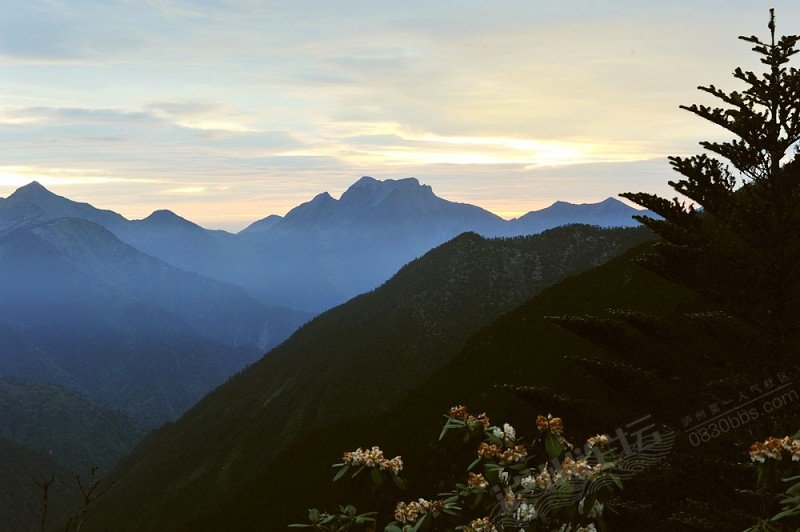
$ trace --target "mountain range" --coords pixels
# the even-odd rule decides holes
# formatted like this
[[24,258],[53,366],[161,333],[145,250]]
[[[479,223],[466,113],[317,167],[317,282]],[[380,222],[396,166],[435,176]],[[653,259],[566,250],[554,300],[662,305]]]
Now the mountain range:
[[631,215],[640,212],[612,198],[597,204],[575,205],[561,202],[509,222],[476,206],[443,200],[415,178],[382,181],[363,176],[337,199],[324,192],[282,216],[267,216],[237,234],[203,228],[167,210],[158,210],[142,220],[129,220],[119,214],[54,194],[35,181],[0,200],[0,329],[4,330],[0,375],[65,385],[128,415],[142,427],[151,428],[179,416],[208,391],[282,341],[315,314],[379,286],[406,263],[467,230],[485,236],[508,236],[538,232],[553,226],[587,221],[600,226],[636,225]]
[[593,204],[574,204],[558,202],[544,209],[507,221],[477,206],[449,201],[436,196],[430,186],[422,184],[415,178],[378,180],[363,176],[336,199],[326,192],[292,209],[284,216],[271,215],[255,222],[237,234],[203,228],[167,210],[160,210],[141,220],[127,220],[119,214],[57,196],[35,182],[20,188],[6,199],[0,200],[0,235],[33,224],[60,218],[78,218],[98,224],[132,247],[181,269],[244,288],[250,296],[270,305],[316,314],[380,285],[406,263],[463,232],[471,231],[487,237],[506,237],[533,234],[568,223],[582,223],[604,227],[635,226],[634,214],[647,214],[612,198]]
[[[605,261],[652,235],[641,228],[605,230],[575,223],[614,227],[635,226],[632,214],[643,214],[614,199],[581,206],[561,202],[509,222],[476,206],[444,200],[413,178],[380,181],[364,176],[336,200],[326,192],[280,216],[267,216],[237,234],[205,229],[165,209],[140,220],[129,220],[119,214],[57,196],[34,181],[0,201],[0,376],[0,400],[4,413],[0,444],[37,472],[50,468],[64,480],[91,460],[107,470],[145,431],[178,419],[153,433],[117,469],[120,491],[133,502],[147,498],[137,491],[146,475],[192,484],[200,495],[188,502],[176,497],[172,511],[182,519],[196,515],[193,505],[213,502],[215,489],[231,495],[285,446],[306,431],[393,408],[416,383],[425,380],[450,359],[473,332],[553,283]],[[194,459],[184,455],[186,437],[197,438],[198,452],[209,453],[209,462],[196,472]],[[64,403],[59,419],[43,417],[36,396],[42,405]],[[98,423],[119,428],[98,437]],[[62,486],[63,496],[75,496],[74,487]],[[162,501],[150,501],[154,512],[163,511]],[[228,379],[227,383],[193,407],[203,396]],[[14,471],[0,469],[0,476],[16,478]],[[74,437],[68,426],[81,427]],[[215,446],[202,451],[203,441]]]

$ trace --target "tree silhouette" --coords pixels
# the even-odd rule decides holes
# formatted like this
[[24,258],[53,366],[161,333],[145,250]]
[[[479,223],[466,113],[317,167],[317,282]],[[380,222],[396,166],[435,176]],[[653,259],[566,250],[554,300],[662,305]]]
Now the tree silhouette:
[[[709,404],[722,404],[781,372],[791,379],[797,368],[798,308],[800,281],[800,168],[796,147],[800,137],[800,72],[787,64],[797,51],[798,36],[775,37],[774,10],[770,10],[769,43],[754,36],[740,38],[749,43],[767,69],[762,75],[737,68],[732,75],[747,86],[743,91],[726,92],[712,85],[698,87],[721,102],[721,107],[694,105],[681,107],[735,134],[734,140],[700,142],[707,152],[690,157],[670,157],[670,164],[683,177],[668,184],[688,201],[643,193],[620,194],[663,217],[637,217],[662,238],[635,261],[666,279],[697,292],[697,302],[663,317],[622,310],[610,310],[605,316],[557,316],[551,320],[609,352],[603,359],[572,359],[578,369],[605,383],[629,405],[635,405],[680,435],[670,457],[625,485],[625,500],[620,504],[618,526],[626,530],[743,529],[776,506],[768,494],[753,492],[754,472],[741,464],[747,460],[747,446],[764,434],[795,432],[796,417],[790,408],[767,415],[740,417],[737,428],[692,445],[690,438],[693,427],[680,421]],[[547,405],[564,416],[577,419],[585,409],[537,388],[516,388],[517,395],[534,404]],[[595,405],[590,414],[611,427],[626,421],[605,405]]]
[[698,87],[723,103],[723,107],[692,105],[683,108],[733,133],[737,138],[723,142],[704,141],[699,144],[712,154],[670,158],[671,166],[684,178],[668,183],[678,192],[698,205],[701,209],[675,198],[670,200],[646,193],[626,193],[621,195],[659,214],[664,220],[643,217],[639,219],[663,238],[654,253],[643,259],[643,265],[671,280],[705,295],[738,318],[748,321],[764,332],[772,355],[784,355],[797,328],[798,285],[800,280],[800,183],[796,153],[788,154],[800,139],[800,71],[786,65],[797,51],[798,36],[784,36],[776,41],[774,10],[770,10],[770,42],[764,42],[755,36],[739,38],[754,45],[752,49],[769,69],[761,75],[737,68],[732,75],[747,85],[743,91],[726,92],[712,85]]

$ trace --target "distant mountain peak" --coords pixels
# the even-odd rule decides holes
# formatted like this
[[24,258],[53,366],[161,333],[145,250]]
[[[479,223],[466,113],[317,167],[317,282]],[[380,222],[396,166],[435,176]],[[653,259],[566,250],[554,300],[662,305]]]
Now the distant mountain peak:
[[337,201],[326,191],[318,194],[311,200],[311,204],[323,203],[331,201]]
[[199,227],[195,223],[188,220],[167,209],[161,209],[153,212],[147,217],[140,221],[147,224],[165,226],[184,226]]
[[613,204],[622,204],[624,203],[620,200],[614,197],[609,197],[599,203],[602,204],[608,205]]
[[433,192],[431,187],[427,185],[421,185],[418,179],[413,177],[398,179],[392,179],[378,180],[369,176],[364,176],[357,181],[352,185],[342,194],[340,201],[345,204],[364,204],[374,206],[378,204],[392,193],[398,192],[408,195],[433,196]]
[[50,191],[40,183],[37,181],[32,181],[32,182],[19,188],[8,197],[11,198],[23,198],[52,197],[56,195]]
[[588,202],[576,203],[560,200],[556,201],[544,209],[543,210],[554,208],[567,208],[584,207],[586,208],[604,206],[608,207],[611,206],[623,206],[627,207],[627,205],[618,199],[612,197],[608,197],[600,202]]
[[173,220],[180,217],[172,211],[167,209],[161,209],[154,211],[147,217],[143,220],[160,221],[164,221]]
[[370,176],[363,176],[348,188],[354,188],[367,186],[371,186],[375,184],[380,183],[380,181]]

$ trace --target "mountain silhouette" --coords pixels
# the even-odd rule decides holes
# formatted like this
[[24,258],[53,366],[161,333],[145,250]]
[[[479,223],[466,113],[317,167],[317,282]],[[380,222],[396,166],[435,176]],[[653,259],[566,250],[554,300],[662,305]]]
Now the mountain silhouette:
[[0,203],[0,233],[49,220],[66,217],[86,219],[101,225],[135,248],[181,269],[245,288],[251,296],[265,303],[315,314],[342,303],[356,295],[376,288],[408,262],[462,233],[471,231],[487,237],[528,235],[569,223],[583,223],[605,227],[631,226],[637,224],[631,217],[635,214],[647,214],[612,198],[596,204],[573,204],[558,202],[547,208],[507,221],[477,206],[449,201],[437,196],[431,187],[414,178],[379,180],[366,175],[354,183],[337,199],[325,192],[292,209],[284,216],[271,215],[255,222],[237,234],[205,229],[167,210],[156,211],[144,219],[131,221],[111,211],[105,211],[52,194],[37,183],[26,185]]
[[112,211],[98,209],[86,203],[78,203],[53,193],[48,190],[38,182],[34,181],[18,189],[8,197],[0,201],[0,235],[19,228],[59,218],[77,218],[91,221],[110,229],[123,224],[127,221],[124,217]]

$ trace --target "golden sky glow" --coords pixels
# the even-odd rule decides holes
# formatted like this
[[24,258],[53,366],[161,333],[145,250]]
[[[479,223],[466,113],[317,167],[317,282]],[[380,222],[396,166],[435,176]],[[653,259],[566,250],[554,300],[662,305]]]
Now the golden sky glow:
[[[694,152],[697,141],[721,135],[676,106],[706,99],[694,89],[703,82],[736,89],[730,73],[736,65],[752,66],[748,49],[736,36],[766,31],[767,7],[761,1],[657,2],[406,1],[397,3],[364,1],[223,2],[56,0],[18,3],[0,16],[0,197],[35,178],[56,192],[137,218],[164,207],[207,226],[237,229],[273,212],[280,214],[326,189],[336,196],[363,174],[381,179],[415,176],[448,199],[474,203],[508,218],[557,201],[598,201],[628,189],[669,193],[667,155]],[[800,4],[776,1],[779,32],[800,33]]]

